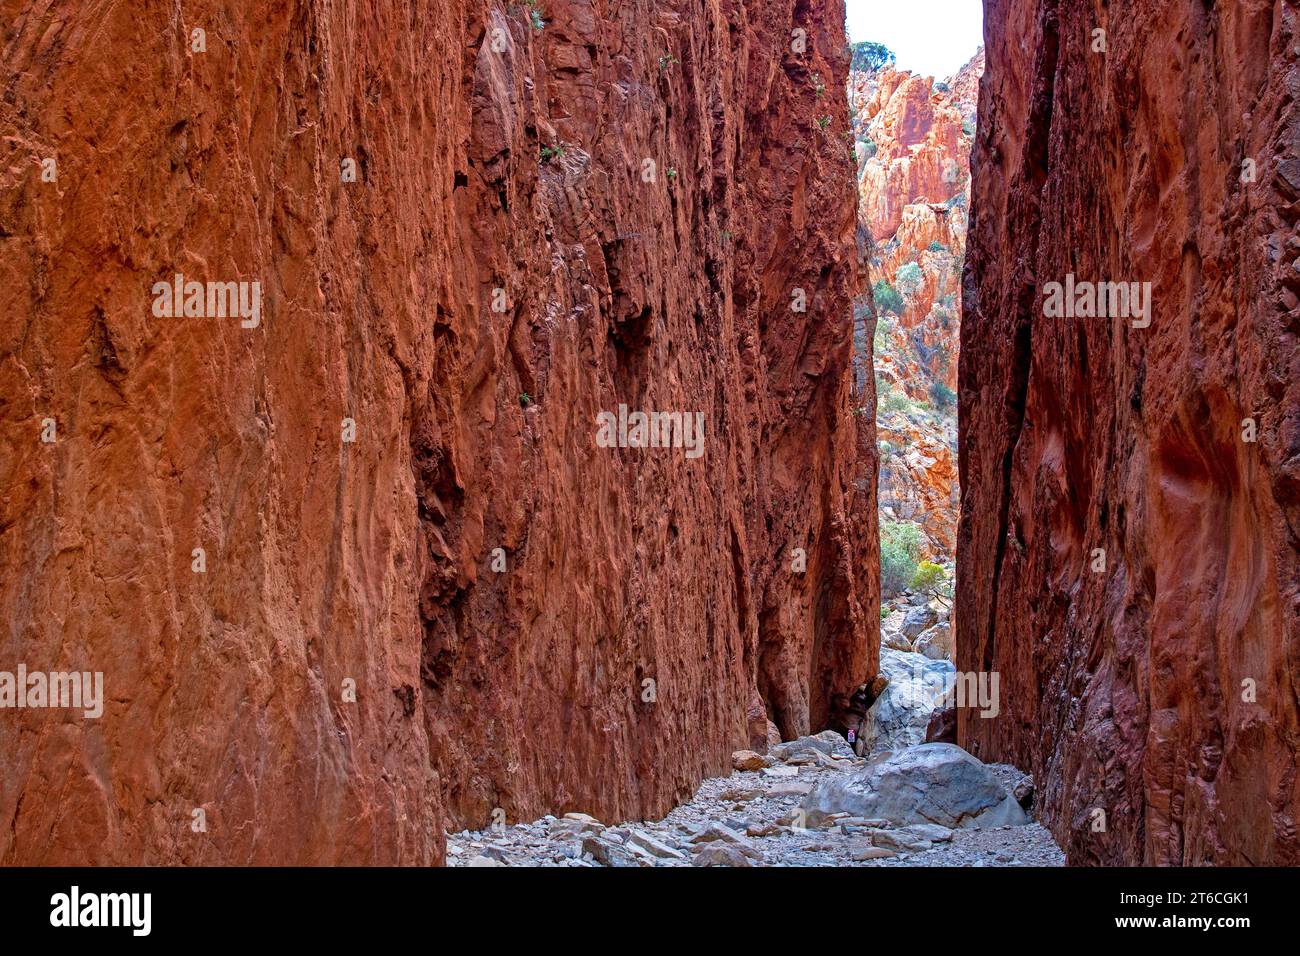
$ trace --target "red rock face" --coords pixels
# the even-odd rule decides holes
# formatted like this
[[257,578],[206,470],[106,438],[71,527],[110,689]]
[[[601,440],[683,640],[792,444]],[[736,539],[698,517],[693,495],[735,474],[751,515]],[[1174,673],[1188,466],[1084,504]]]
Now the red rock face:
[[[6,26],[0,174],[0,297],[8,306],[0,357],[0,669],[103,671],[107,703],[97,721],[63,710],[0,710],[0,863],[438,863],[445,829],[581,809],[608,819],[663,813],[739,746],[763,746],[769,716],[787,736],[832,725],[845,695],[875,674],[876,558],[874,437],[871,388],[851,394],[851,300],[858,288],[841,1],[720,3],[549,1],[539,27],[525,8],[465,0],[416,5],[373,1],[345,4],[122,6],[93,15],[72,3],[25,12]],[[261,319],[154,316],[154,284],[179,272],[198,282],[260,282]],[[598,447],[596,415],[620,408],[702,414],[704,450]],[[57,180],[42,181],[42,159],[57,160]],[[792,50],[792,30],[807,31],[806,51]]]
[[[1300,697],[1300,299],[1300,15],[1291,3],[1129,4],[1108,19],[1093,6],[1028,0],[986,2],[987,68],[981,89],[962,329],[960,383],[962,509],[958,561],[958,669],[1001,673],[1001,715],[990,720],[962,710],[958,738],[983,759],[1012,760],[1034,770],[1047,820],[1074,863],[1300,864],[1297,701]],[[1043,313],[1045,284],[1076,280],[1150,282],[1153,306],[1148,328],[1124,318],[1050,318]],[[1093,52],[1097,28],[1105,30],[1106,52]]]

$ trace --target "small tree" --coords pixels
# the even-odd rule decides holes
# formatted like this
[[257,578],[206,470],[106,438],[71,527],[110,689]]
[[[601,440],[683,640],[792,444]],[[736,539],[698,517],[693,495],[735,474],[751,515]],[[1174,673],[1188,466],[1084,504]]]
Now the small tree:
[[913,579],[917,571],[921,546],[921,535],[916,525],[906,522],[886,522],[881,524],[881,590],[883,596],[892,596],[901,592]]
[[930,561],[921,561],[912,577],[911,586],[912,590],[927,593],[933,593],[946,579],[947,575],[942,566]]
[[896,62],[896,55],[883,44],[870,41],[862,41],[851,45],[851,69],[866,72],[875,72],[885,66]]

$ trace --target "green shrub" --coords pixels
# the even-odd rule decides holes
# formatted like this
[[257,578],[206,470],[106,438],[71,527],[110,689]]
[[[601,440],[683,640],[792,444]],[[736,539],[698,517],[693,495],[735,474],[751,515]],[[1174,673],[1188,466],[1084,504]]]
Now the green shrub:
[[923,280],[923,273],[918,263],[914,261],[905,264],[898,269],[895,278],[895,282],[898,290],[905,294],[912,294],[919,289]]
[[914,591],[929,592],[933,591],[946,580],[947,575],[943,567],[935,563],[927,561],[921,561],[911,579],[911,587]]
[[873,285],[873,296],[878,312],[883,311],[891,312],[895,314],[901,314],[904,308],[904,300],[897,290],[886,280],[881,279]]
[[929,391],[930,395],[936,406],[946,409],[954,406],[957,398],[955,392],[944,383],[940,381],[934,381],[931,385]]
[[914,405],[905,393],[887,390],[883,398],[879,403],[880,409],[887,413],[901,413],[906,414],[913,410]]
[[910,522],[886,522],[881,525],[881,589],[884,596],[896,595],[909,585],[917,572],[921,545],[921,535],[918,527]]
[[947,246],[937,240],[930,242],[928,247],[930,252],[941,253],[946,253],[949,251]]

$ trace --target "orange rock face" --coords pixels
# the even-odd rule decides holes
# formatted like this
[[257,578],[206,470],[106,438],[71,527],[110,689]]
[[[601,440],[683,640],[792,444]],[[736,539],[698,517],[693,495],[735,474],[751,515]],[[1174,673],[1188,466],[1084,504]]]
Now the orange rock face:
[[[980,98],[960,375],[962,508],[958,561],[957,669],[1001,672],[1001,714],[994,720],[961,711],[959,741],[983,759],[1013,760],[1036,774],[1041,811],[1073,863],[1300,864],[1300,273],[1300,13],[1293,4],[1127,5],[1125,15],[1096,23],[1083,7],[1030,0],[989,0],[987,65]],[[1045,312],[1049,282],[1150,282],[1150,314],[1095,318]]]
[[958,358],[961,271],[966,242],[970,152],[977,79],[983,68],[982,51],[947,84],[885,67],[873,73],[855,72],[850,81],[850,98],[859,139],[860,222],[870,237],[869,277],[876,289],[875,376],[880,390],[878,420],[881,456],[879,506],[883,519],[917,524],[925,534],[927,559],[951,558],[955,551],[958,508],[955,405]]
[[[851,161],[845,148],[847,63],[841,0],[790,4],[550,1],[535,21],[526,7],[465,0],[429,5],[370,0],[322,5],[187,3],[183,13],[61,3],[26,10],[4,28],[6,95],[0,111],[0,294],[7,306],[0,360],[0,670],[103,672],[105,712],[95,720],[65,709],[0,709],[0,863],[439,863],[444,829],[580,809],[611,820],[662,813],[741,747],[764,748],[769,718],[788,736],[833,725],[843,697],[876,673],[875,443],[870,382],[853,394],[851,300],[858,288]],[[620,408],[702,416],[702,450],[598,445],[597,416]],[[210,294],[160,317],[155,288],[176,276],[260,295],[257,320],[213,314]]]

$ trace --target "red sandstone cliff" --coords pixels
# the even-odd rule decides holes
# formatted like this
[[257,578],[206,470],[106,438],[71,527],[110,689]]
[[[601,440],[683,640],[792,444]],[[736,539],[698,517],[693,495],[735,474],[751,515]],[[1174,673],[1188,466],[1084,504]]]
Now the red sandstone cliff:
[[[1293,3],[1253,0],[1227,4],[1133,2],[1114,7],[1039,0],[988,0],[986,22],[988,66],[980,96],[960,373],[962,508],[958,563],[958,669],[1001,672],[1002,715],[991,721],[963,711],[959,739],[983,759],[1014,760],[1035,772],[1047,821],[1075,863],[1300,864],[1300,327],[1300,13]],[[1082,281],[1151,282],[1154,306],[1148,328],[1121,318],[1046,318],[1043,286],[1069,274]]]
[[[0,299],[7,303],[0,365],[0,668],[103,670],[107,703],[98,721],[62,710],[0,710],[0,863],[429,863],[441,860],[444,828],[577,809],[613,819],[661,813],[774,720],[788,736],[828,725],[841,694],[875,674],[874,426],[850,409],[874,404],[870,385],[851,395],[851,299],[857,288],[841,0],[747,2],[551,0],[542,7],[461,0],[432,5],[357,1],[327,4],[27,6],[5,25],[0,119]],[[227,318],[155,318],[150,287],[178,272],[200,281],[260,281],[266,300],[256,329]],[[595,416],[619,407],[704,413],[706,452],[596,447]],[[57,180],[42,181],[43,159],[57,160]],[[355,159],[356,182],[341,182],[343,160]],[[792,30],[807,30],[806,51],[792,50]]]

